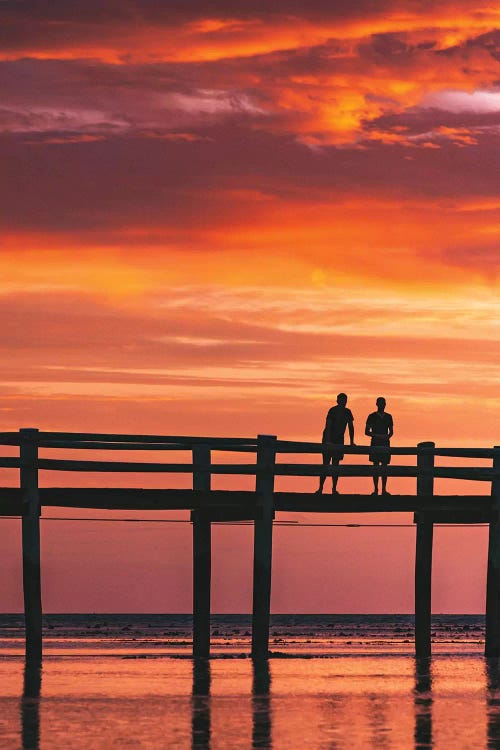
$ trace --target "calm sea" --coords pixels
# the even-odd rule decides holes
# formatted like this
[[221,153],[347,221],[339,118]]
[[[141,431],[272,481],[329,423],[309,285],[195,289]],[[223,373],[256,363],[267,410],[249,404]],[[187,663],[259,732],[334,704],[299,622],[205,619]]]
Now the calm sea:
[[42,673],[24,669],[22,617],[15,615],[0,615],[0,748],[31,750],[106,750],[114,748],[242,750],[248,748],[331,750],[359,748],[468,748],[500,748],[500,661],[483,659],[484,616],[436,616],[433,620],[434,658],[424,663],[413,657],[413,617],[393,615],[274,615],[271,627],[271,660],[256,664],[249,658],[250,616],[214,615],[212,622],[213,660],[195,664],[190,657],[191,617],[183,615],[46,615]]

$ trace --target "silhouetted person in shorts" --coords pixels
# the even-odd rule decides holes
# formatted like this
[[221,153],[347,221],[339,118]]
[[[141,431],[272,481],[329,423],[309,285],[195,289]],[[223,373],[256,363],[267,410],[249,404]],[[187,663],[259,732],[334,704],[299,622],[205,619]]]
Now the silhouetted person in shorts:
[[[337,405],[331,408],[328,412],[322,438],[322,443],[331,443],[340,446],[344,446],[344,435],[347,426],[349,430],[350,444],[354,447],[354,428],[352,412],[346,407],[347,401],[347,396],[344,392],[337,395]],[[340,461],[344,458],[344,454],[341,448],[337,449],[329,449],[323,450],[323,465],[339,465]],[[332,476],[332,493],[337,495],[337,488],[338,476]],[[326,477],[321,476],[320,483],[317,493],[322,494],[324,483]]]
[[[390,447],[390,439],[393,434],[393,417],[385,411],[386,401],[382,396],[376,399],[377,410],[369,415],[366,422],[365,434],[371,438],[371,447]],[[386,466],[390,464],[391,458],[390,451],[378,451],[369,454],[369,460],[374,464],[374,468],[382,465]],[[378,495],[378,484],[379,476],[375,471],[373,476],[374,488],[373,495]],[[381,476],[382,494],[386,495],[389,494],[386,489],[387,477]]]

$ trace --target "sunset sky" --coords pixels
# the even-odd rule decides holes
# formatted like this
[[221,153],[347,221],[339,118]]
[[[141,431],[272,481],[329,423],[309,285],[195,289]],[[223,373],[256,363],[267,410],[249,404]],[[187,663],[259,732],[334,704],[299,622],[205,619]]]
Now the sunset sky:
[[[493,2],[348,1],[326,2],[211,0],[49,2],[4,0],[0,5],[0,288],[2,383],[0,391],[0,431],[32,426],[45,430],[243,436],[265,433],[288,439],[320,440],[325,415],[340,390],[348,393],[359,443],[364,443],[364,420],[382,394],[395,421],[395,446],[431,440],[442,446],[489,446],[500,443],[499,414],[498,278],[500,95],[499,10]],[[43,522],[44,594],[46,611],[190,611],[190,526]],[[276,529],[273,611],[411,611],[414,529]],[[436,531],[434,611],[480,612],[484,607],[485,529]],[[214,611],[249,611],[251,586],[251,529],[216,528],[214,532]],[[0,611],[21,610],[19,521],[0,521]],[[96,477],[41,476],[44,485],[96,481]],[[340,491],[370,488],[340,479]],[[16,477],[0,469],[0,485],[14,484]],[[390,522],[389,516],[369,516],[369,522]],[[187,480],[166,479],[167,487]]]

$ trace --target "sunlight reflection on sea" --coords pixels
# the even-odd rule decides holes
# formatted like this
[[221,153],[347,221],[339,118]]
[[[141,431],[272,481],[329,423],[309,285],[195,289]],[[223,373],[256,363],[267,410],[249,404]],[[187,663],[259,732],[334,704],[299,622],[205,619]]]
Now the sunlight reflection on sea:
[[[430,661],[417,660],[408,653],[396,653],[380,642],[368,650],[355,652],[346,644],[328,653],[325,642],[320,656],[303,649],[301,658],[283,655],[259,662],[252,661],[240,648],[227,646],[214,660],[195,662],[185,652],[165,655],[151,637],[149,649],[144,639],[138,649],[117,653],[103,637],[86,639],[86,655],[81,654],[69,638],[58,637],[61,646],[47,647],[41,674],[35,668],[25,671],[23,658],[0,651],[0,750],[106,750],[113,748],[224,750],[263,748],[270,750],[347,750],[352,748],[478,750],[500,747],[500,660],[484,660],[475,641],[475,653],[466,651],[473,621],[461,620],[467,624],[462,651],[459,642],[444,644],[451,651],[435,655]],[[372,622],[365,621],[363,636],[366,643]],[[299,618],[293,638],[304,624]],[[380,636],[380,622],[373,629]]]

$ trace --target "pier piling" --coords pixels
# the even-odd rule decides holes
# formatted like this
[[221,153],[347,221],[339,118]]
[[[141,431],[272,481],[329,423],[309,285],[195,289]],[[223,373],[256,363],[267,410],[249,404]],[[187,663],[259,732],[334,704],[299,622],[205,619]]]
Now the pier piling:
[[40,558],[40,504],[38,486],[38,447],[37,440],[38,430],[32,428],[20,429],[20,484],[22,492],[22,542],[24,609],[26,636],[26,642],[25,647],[27,660],[36,662],[42,658],[42,612]]
[[[417,531],[416,538],[415,577],[415,649],[417,657],[429,657],[431,653],[431,601],[432,577],[433,525],[432,516],[425,512],[418,512],[416,516]],[[417,457],[417,495],[433,496],[434,482],[432,473],[434,466],[434,454],[418,452]],[[418,444],[417,449],[435,448],[434,442],[423,442]]]
[[[193,523],[193,656],[204,658],[210,655],[210,619],[211,597],[211,522],[208,510],[194,510],[191,516]],[[211,479],[210,472],[198,467],[210,465],[211,457],[210,447],[204,445],[198,445],[193,448],[193,490],[210,491]]]
[[[492,516],[489,527],[488,559],[487,576],[486,609],[485,656],[490,657],[500,657],[500,524],[499,520],[500,508],[500,480],[494,476],[492,482]],[[500,473],[500,446],[495,446],[493,460],[493,473]]]
[[259,516],[254,522],[254,555],[253,590],[252,647],[252,656],[257,657],[267,657],[269,644],[270,610],[271,588],[272,546],[274,511],[274,475],[277,436],[259,435],[257,445],[257,464],[256,483],[257,505]]

